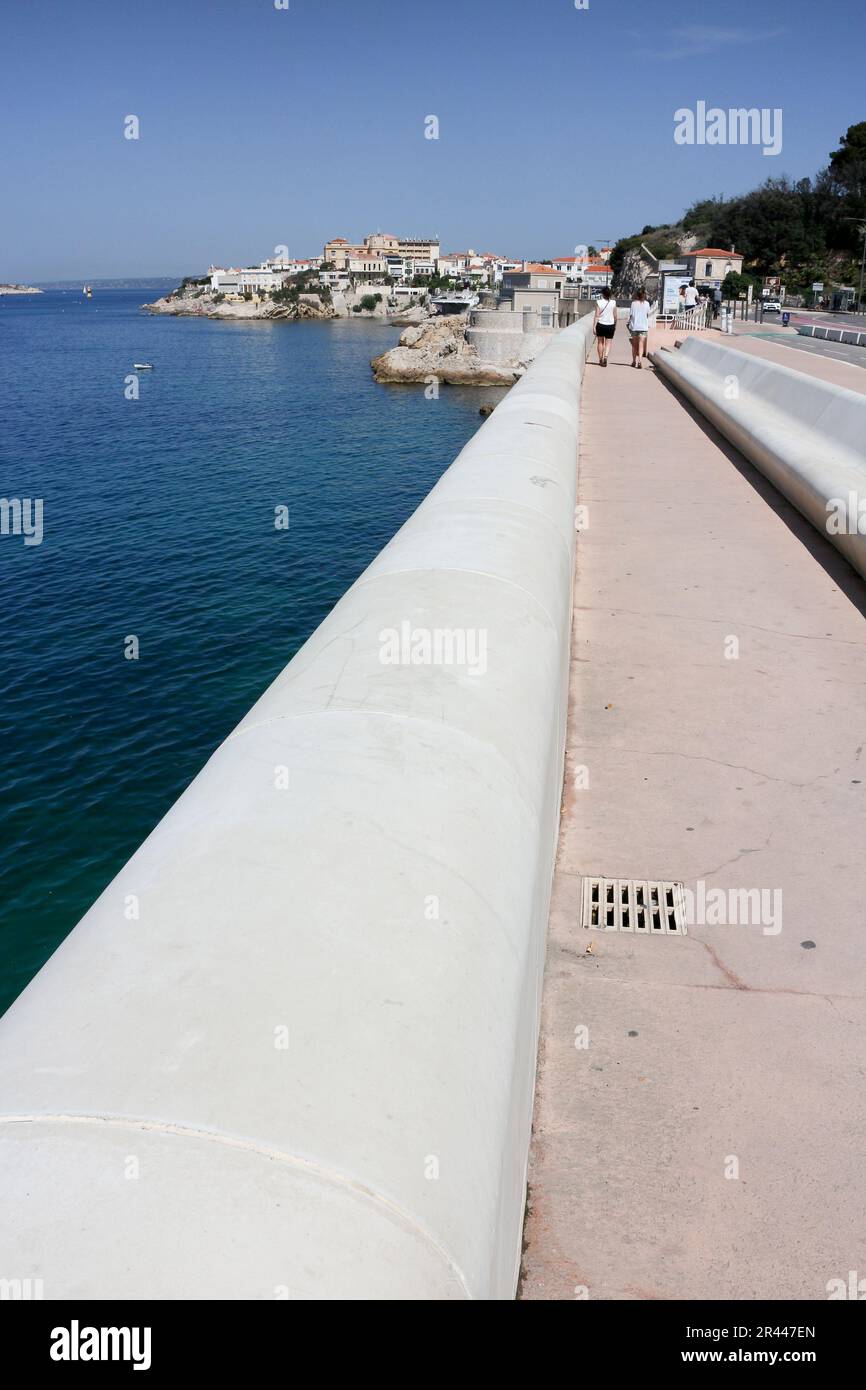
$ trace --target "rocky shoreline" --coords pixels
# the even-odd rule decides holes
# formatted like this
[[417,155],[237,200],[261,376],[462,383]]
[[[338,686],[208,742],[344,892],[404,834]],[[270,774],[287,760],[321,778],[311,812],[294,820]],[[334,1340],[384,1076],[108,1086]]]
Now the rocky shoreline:
[[0,284],[0,295],[37,294],[44,293],[41,289],[34,287],[24,286],[16,284]]
[[151,314],[231,320],[273,320],[326,319],[338,317],[332,306],[324,303],[315,296],[301,297],[296,303],[277,304],[269,300],[258,302],[224,302],[215,294],[207,292],[180,295],[175,292],[156,301],[141,305],[142,310]]
[[[193,284],[174,291],[153,302],[140,305],[143,311],[157,315],[184,316],[214,319],[250,321],[351,319],[376,320],[398,327],[418,325],[431,317],[431,312],[426,306],[415,303],[395,311],[388,305],[385,295],[377,286],[365,286],[350,290],[339,290],[327,295],[302,290],[291,300],[266,296],[255,300],[227,300],[208,288]],[[362,307],[362,301],[372,293],[380,296],[374,307]]]

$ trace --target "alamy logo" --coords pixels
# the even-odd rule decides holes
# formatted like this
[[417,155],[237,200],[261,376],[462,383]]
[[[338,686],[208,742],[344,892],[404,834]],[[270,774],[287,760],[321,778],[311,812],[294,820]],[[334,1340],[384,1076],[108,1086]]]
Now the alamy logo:
[[383,629],[379,634],[380,648],[380,662],[384,665],[425,665],[465,667],[469,676],[483,675],[487,668],[487,632],[483,629],[450,629],[414,627],[405,619],[398,628]]
[[866,496],[861,496],[855,491],[851,490],[846,498],[831,498],[826,503],[827,518],[826,527],[828,534],[833,535],[845,534],[856,535],[866,535]]
[[851,1270],[848,1274],[847,1282],[840,1278],[832,1279],[827,1282],[826,1289],[829,1301],[838,1300],[847,1300],[861,1301],[866,1300],[866,1279],[858,1277],[857,1271]]
[[674,140],[679,145],[763,145],[763,156],[777,156],[782,151],[782,123],[783,113],[781,108],[731,108],[727,110],[715,107],[707,108],[706,102],[699,100],[694,111],[689,108],[680,108],[674,112],[675,125]]
[[151,1327],[108,1327],[82,1326],[74,1319],[69,1327],[55,1327],[51,1333],[50,1357],[56,1361],[132,1361],[134,1371],[151,1369]]
[[5,498],[0,498],[0,535],[24,536],[24,546],[35,546],[42,544],[43,534],[43,499],[19,498]]
[[707,888],[705,880],[697,880],[695,891],[687,887],[683,888],[686,921],[688,925],[761,925],[763,935],[774,936],[781,932],[783,923],[781,888]]

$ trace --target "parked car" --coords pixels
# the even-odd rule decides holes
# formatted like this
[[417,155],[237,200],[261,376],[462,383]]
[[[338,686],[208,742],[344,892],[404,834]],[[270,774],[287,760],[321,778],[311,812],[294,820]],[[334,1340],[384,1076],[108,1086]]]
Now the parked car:
[[782,308],[781,303],[778,299],[772,298],[763,300],[763,312],[765,313],[769,312],[780,313]]

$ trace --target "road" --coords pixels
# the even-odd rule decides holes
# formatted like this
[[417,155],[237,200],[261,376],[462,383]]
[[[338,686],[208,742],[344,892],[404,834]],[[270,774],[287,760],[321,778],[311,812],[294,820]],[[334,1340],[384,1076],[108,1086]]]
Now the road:
[[[817,338],[804,337],[782,328],[780,316],[770,314],[764,317],[762,335],[769,341],[778,341],[793,349],[815,355],[827,357],[866,369],[866,346],[860,346]],[[803,311],[798,313],[792,312],[790,323],[792,329],[799,324],[813,324],[835,328],[846,327],[866,331],[866,315],[821,313],[810,311]],[[772,332],[772,325],[777,319],[779,327],[779,333]]]
[[849,327],[866,331],[866,313],[831,313],[804,309],[795,312],[795,316],[799,321],[825,325],[832,327]]
[[766,333],[761,336],[770,341],[782,342],[786,346],[799,351],[843,361],[855,366],[866,368],[866,347],[781,333]]

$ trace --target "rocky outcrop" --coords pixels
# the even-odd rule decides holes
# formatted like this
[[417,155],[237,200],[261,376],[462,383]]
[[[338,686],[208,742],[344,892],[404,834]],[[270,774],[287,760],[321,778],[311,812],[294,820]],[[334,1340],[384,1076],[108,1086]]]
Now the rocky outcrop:
[[193,282],[185,283],[170,294],[152,303],[141,305],[142,309],[154,314],[240,320],[315,319],[350,318],[354,320],[387,319],[396,325],[420,323],[431,315],[428,309],[414,305],[396,314],[389,298],[389,287],[383,284],[367,283],[350,288],[335,289],[329,299],[322,299],[314,290],[314,281],[309,291],[298,285],[299,296],[291,302],[276,301],[266,296],[257,301],[228,301],[213,292],[208,284]]
[[632,248],[625,252],[621,268],[614,280],[613,287],[614,294],[619,297],[633,296],[637,290],[645,286],[648,277],[656,275],[658,262],[653,258],[655,265],[651,264],[649,258],[643,255],[641,248]]
[[375,358],[371,365],[377,381],[386,383],[435,381],[455,385],[512,385],[521,373],[519,368],[506,367],[485,363],[468,343],[465,334],[468,319],[463,315],[434,318],[428,323],[407,328],[400,337],[398,346]]
[[16,284],[4,283],[0,285],[0,295],[35,294],[40,294],[44,291],[38,288]]

